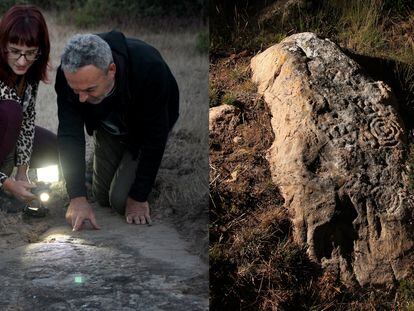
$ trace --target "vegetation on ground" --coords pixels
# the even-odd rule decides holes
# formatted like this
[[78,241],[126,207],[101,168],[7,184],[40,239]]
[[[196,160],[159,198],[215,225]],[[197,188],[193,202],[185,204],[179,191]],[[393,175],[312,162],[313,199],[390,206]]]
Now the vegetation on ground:
[[[375,79],[383,80],[391,86],[400,103],[405,124],[410,129],[414,128],[414,69],[414,2],[406,0],[355,0],[299,1],[284,15],[276,9],[289,1],[232,1],[211,0],[210,5],[210,83],[209,87],[210,107],[226,104],[237,106],[235,121],[221,126],[219,136],[210,133],[210,288],[211,310],[414,310],[414,280],[397,281],[388,287],[351,288],[342,283],[338,276],[322,269],[317,265],[309,261],[304,247],[295,244],[292,239],[292,224],[278,189],[271,180],[266,154],[273,140],[270,124],[271,115],[263,101],[257,94],[255,86],[251,84],[249,65],[251,57],[292,34],[307,31],[314,32],[337,43]],[[414,165],[407,166],[414,182]],[[414,155],[412,151],[408,156],[414,164]]]
[[287,12],[282,9],[287,1],[280,1],[270,2],[265,0],[257,1],[237,0],[227,1],[212,0],[210,8],[211,53],[237,53],[245,50],[254,53],[264,49],[295,33],[309,31],[328,38],[344,48],[352,49],[355,53],[373,56],[390,58],[408,63],[413,63],[413,39],[414,30],[413,17],[414,2],[407,0],[370,0],[366,1],[354,0],[347,1],[337,0],[317,1],[313,0],[301,1],[289,1],[297,4],[291,5]]
[[207,0],[171,0],[169,1],[161,0],[60,0],[2,0],[0,3],[0,15],[14,4],[34,4],[45,10],[58,12],[65,21],[65,22],[85,27],[103,24],[109,21],[116,21],[121,24],[129,23],[133,20],[135,24],[143,20],[147,26],[149,21],[160,18],[174,20],[174,24],[180,24],[185,25],[191,22],[201,23],[203,21],[205,25],[207,21]]

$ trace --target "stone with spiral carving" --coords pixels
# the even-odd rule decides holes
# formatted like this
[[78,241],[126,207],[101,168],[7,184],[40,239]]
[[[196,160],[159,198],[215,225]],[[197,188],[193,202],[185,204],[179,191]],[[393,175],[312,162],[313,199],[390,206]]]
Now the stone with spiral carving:
[[389,86],[366,75],[356,63],[342,52],[340,48],[328,39],[322,39],[311,33],[301,33],[289,37],[254,57],[251,62],[253,78],[272,113],[272,126],[276,139],[268,152],[268,156],[273,180],[279,187],[293,218],[295,240],[308,246],[308,255],[325,268],[334,269],[349,285],[390,284],[411,276],[414,259],[414,202],[407,189],[406,176],[407,133],[398,109],[398,104]]

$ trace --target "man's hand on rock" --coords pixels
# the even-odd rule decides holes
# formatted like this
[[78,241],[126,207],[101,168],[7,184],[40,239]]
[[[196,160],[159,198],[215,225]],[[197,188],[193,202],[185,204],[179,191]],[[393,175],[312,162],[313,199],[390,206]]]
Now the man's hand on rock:
[[71,199],[68,209],[66,213],[66,220],[69,225],[73,227],[73,231],[78,231],[82,230],[83,225],[86,220],[88,220],[94,229],[101,229],[97,222],[92,208],[88,201],[87,202],[86,197],[78,197]]
[[143,202],[139,202],[132,199],[132,198],[128,197],[127,199],[125,212],[126,222],[129,224],[135,223],[136,224],[144,224],[148,223],[149,225],[151,224],[150,211],[148,201]]

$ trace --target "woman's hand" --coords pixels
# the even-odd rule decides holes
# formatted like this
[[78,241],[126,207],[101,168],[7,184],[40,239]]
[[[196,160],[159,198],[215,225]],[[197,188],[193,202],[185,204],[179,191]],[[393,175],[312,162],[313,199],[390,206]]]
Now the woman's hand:
[[28,166],[26,165],[22,165],[17,167],[17,171],[15,176],[15,180],[18,181],[24,181],[30,183],[31,183],[28,176]]
[[36,198],[36,196],[30,192],[30,189],[34,188],[37,186],[26,181],[20,180],[15,180],[11,178],[7,178],[3,183],[3,189],[11,193],[13,196],[22,201],[30,201]]

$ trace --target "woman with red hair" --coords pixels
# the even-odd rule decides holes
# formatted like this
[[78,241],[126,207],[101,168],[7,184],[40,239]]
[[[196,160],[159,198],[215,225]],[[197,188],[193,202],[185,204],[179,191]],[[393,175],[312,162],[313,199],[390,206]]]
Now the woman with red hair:
[[[4,195],[4,191],[23,201],[29,201],[35,197],[29,190],[35,186],[30,181],[27,174],[29,166],[36,167],[47,162],[57,163],[56,135],[42,128],[35,126],[35,105],[39,81],[47,82],[47,72],[50,49],[48,30],[43,15],[37,7],[29,5],[15,5],[5,13],[0,23],[0,194]],[[16,165],[17,169],[14,178],[10,176]]]

